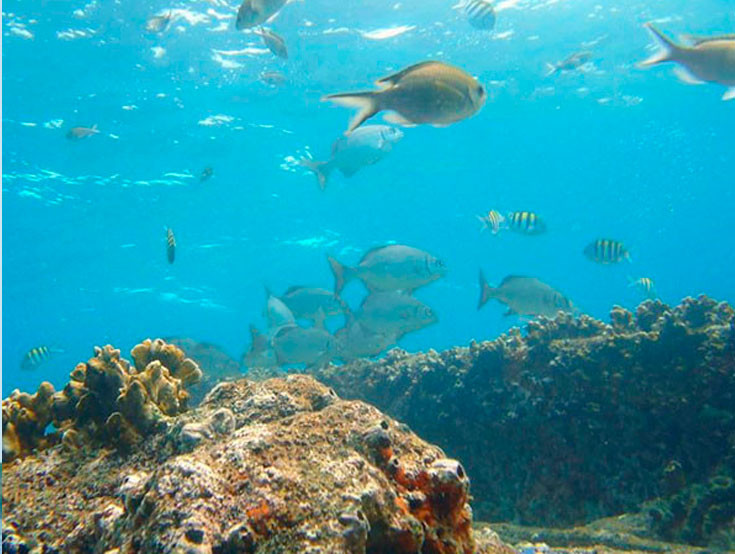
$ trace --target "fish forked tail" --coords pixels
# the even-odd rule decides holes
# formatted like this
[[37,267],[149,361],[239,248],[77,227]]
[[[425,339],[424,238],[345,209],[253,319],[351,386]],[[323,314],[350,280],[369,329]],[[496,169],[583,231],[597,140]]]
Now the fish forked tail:
[[480,221],[482,226],[481,225],[480,231],[481,233],[490,228],[490,226],[486,217],[481,215],[477,215],[476,218]]
[[335,288],[334,290],[335,296],[339,296],[346,283],[354,277],[354,270],[351,268],[342,264],[329,255],[327,258],[335,278]]
[[677,54],[683,49],[678,45],[653,26],[650,22],[644,25],[651,33],[657,41],[659,46],[659,50],[647,59],[637,64],[638,68],[647,68],[657,64],[669,61],[675,61],[679,58]]
[[325,190],[327,182],[332,170],[331,164],[327,161],[314,161],[307,158],[302,158],[299,162],[302,166],[312,171],[317,177],[319,186],[322,191]]
[[347,107],[356,108],[359,110],[351,120],[345,134],[351,133],[365,121],[380,111],[380,107],[378,99],[380,92],[370,91],[365,92],[342,93],[327,95],[322,98],[323,101],[328,100]]
[[477,310],[481,309],[487,301],[495,297],[497,289],[489,285],[486,280],[481,269],[479,275],[479,283],[481,292],[479,300]]
[[556,74],[559,70],[558,66],[555,65],[547,62],[546,65],[546,72],[544,75],[545,79],[546,78],[550,77]]

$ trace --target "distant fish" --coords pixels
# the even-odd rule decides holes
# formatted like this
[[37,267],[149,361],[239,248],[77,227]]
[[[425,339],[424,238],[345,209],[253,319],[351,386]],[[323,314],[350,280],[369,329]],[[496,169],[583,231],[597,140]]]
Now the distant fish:
[[171,228],[167,228],[167,257],[169,264],[173,264],[175,260],[176,241],[175,236]]
[[695,84],[706,82],[717,83],[728,87],[723,96],[723,100],[735,100],[735,39],[730,34],[706,39],[701,38],[696,41],[694,46],[686,46],[677,44],[663,34],[650,23],[646,23],[646,27],[653,35],[659,44],[660,50],[650,58],[640,63],[640,67],[645,68],[665,62],[673,62],[679,64],[678,74],[686,83]]
[[496,14],[493,4],[485,0],[468,0],[461,2],[453,7],[456,9],[461,9],[472,27],[482,30],[492,30],[496,22]]
[[589,51],[580,51],[572,54],[563,60],[555,64],[547,63],[547,68],[548,70],[546,74],[547,77],[554,75],[557,73],[577,70],[591,59],[593,53]]
[[293,314],[286,304],[279,298],[272,293],[267,287],[266,292],[267,297],[265,313],[269,329],[274,332],[280,328],[286,326],[292,326],[296,324],[295,319]]
[[286,59],[288,58],[288,50],[285,41],[281,36],[269,29],[265,28],[261,28],[255,32],[262,37],[264,43],[273,54],[279,57]]
[[184,351],[186,356],[194,360],[205,372],[205,377],[209,379],[215,379],[219,380],[240,375],[239,363],[229,355],[220,347],[214,344],[199,341],[186,337],[167,337],[162,339],[167,343],[176,345]]
[[235,27],[239,30],[253,27],[264,23],[277,13],[286,3],[286,0],[244,0],[238,10]]
[[288,308],[296,319],[308,319],[314,321],[328,317],[340,315],[343,313],[343,303],[334,293],[325,289],[297,286],[292,286],[279,298]]
[[436,126],[446,126],[472,116],[479,111],[484,104],[487,96],[484,87],[473,77],[461,69],[445,63],[436,61],[426,61],[407,67],[396,73],[380,79],[376,84],[382,89],[375,91],[331,94],[322,98],[342,105],[360,109],[348,126],[347,133],[352,132],[369,118],[382,111],[395,112],[385,117],[388,122],[409,126],[421,124],[430,124]]
[[481,270],[479,277],[481,293],[478,305],[479,310],[489,299],[495,299],[507,305],[508,309],[505,315],[521,315],[554,317],[559,311],[566,312],[573,312],[574,308],[571,302],[562,294],[537,278],[521,276],[506,276],[498,287],[491,287],[486,280]]
[[598,239],[586,246],[583,252],[587,258],[597,263],[606,264],[612,264],[621,262],[623,260],[632,261],[630,254],[621,242],[610,239]]
[[508,223],[508,228],[518,233],[529,235],[536,235],[544,233],[546,230],[546,225],[536,213],[526,211],[510,212],[506,219]]
[[274,87],[282,85],[287,81],[286,77],[283,73],[276,71],[264,71],[259,74],[259,80],[265,84],[269,86]]
[[331,172],[337,168],[346,177],[351,177],[363,167],[377,163],[385,157],[392,149],[394,144],[403,137],[403,131],[394,127],[383,125],[367,125],[357,129],[348,135],[338,139],[334,142],[330,159],[326,161],[314,161],[307,159],[302,159],[300,163],[315,173],[321,189],[324,190]]
[[484,226],[480,229],[483,231],[489,228],[494,235],[499,233],[501,225],[505,222],[505,217],[501,215],[497,210],[491,209],[486,215],[478,216],[477,217]]
[[55,349],[43,345],[31,349],[25,354],[21,362],[20,367],[23,370],[28,371],[36,369],[50,358],[53,353],[61,352],[61,350]]
[[326,329],[317,326],[306,328],[298,326],[287,326],[280,329],[273,335],[272,344],[278,365],[303,364],[308,367],[317,367],[325,365],[332,359],[335,353],[335,339]]
[[172,22],[173,20],[173,12],[169,11],[168,13],[161,15],[156,15],[149,18],[146,23],[145,28],[146,32],[157,34],[166,31]]
[[203,182],[207,180],[213,176],[213,168],[211,167],[206,167],[201,173],[199,179],[200,182]]
[[346,267],[333,258],[327,257],[335,277],[335,294],[339,294],[346,283],[353,278],[359,278],[371,292],[400,290],[406,292],[410,292],[417,288],[440,278],[447,272],[444,262],[423,251],[409,246],[395,244],[373,248],[366,253],[356,267]]
[[635,287],[648,299],[654,299],[658,297],[656,292],[655,285],[652,279],[647,277],[642,277],[638,279],[629,279],[630,283],[629,287],[630,286]]
[[67,139],[74,140],[80,140],[94,135],[99,133],[96,123],[91,127],[73,127],[68,131],[66,135]]

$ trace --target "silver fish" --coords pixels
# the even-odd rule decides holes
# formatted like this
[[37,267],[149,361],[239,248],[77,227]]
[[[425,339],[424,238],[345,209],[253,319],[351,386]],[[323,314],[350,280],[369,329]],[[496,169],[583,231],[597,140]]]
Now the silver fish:
[[367,328],[358,320],[353,319],[335,334],[336,346],[336,357],[340,358],[342,361],[347,362],[360,358],[377,356],[397,343],[398,336],[382,331],[374,331]]
[[150,33],[158,34],[163,32],[167,30],[173,21],[173,12],[169,11],[169,12],[163,15],[156,15],[149,18],[146,23],[145,30]]
[[260,25],[265,22],[273,16],[286,4],[286,0],[244,0],[238,10],[236,21],[236,28],[240,30]]
[[711,82],[720,84],[728,87],[723,96],[723,100],[735,100],[735,39],[728,35],[712,38],[708,40],[701,39],[692,46],[685,46],[676,43],[664,35],[649,22],[645,25],[658,42],[660,47],[659,51],[648,59],[640,63],[639,67],[646,68],[665,62],[673,62],[679,64],[679,76],[686,82],[693,84],[704,82]]
[[259,332],[255,326],[250,326],[251,343],[250,350],[242,357],[242,365],[246,368],[250,369],[255,368],[274,368],[278,366],[275,353],[270,343],[270,339],[265,335]]
[[355,278],[360,279],[371,292],[400,290],[406,292],[410,292],[443,276],[447,272],[443,261],[436,258],[426,252],[412,247],[397,244],[377,247],[367,252],[356,267],[344,266],[332,257],[327,257],[335,277],[335,294],[339,294],[347,282]]
[[256,34],[260,35],[267,48],[276,56],[286,59],[288,58],[288,50],[285,41],[282,37],[271,30],[266,28],[262,28],[256,31]]
[[296,319],[308,319],[314,321],[343,314],[343,303],[334,293],[325,289],[297,286],[293,286],[288,289],[280,298]]
[[96,124],[91,127],[73,127],[67,132],[66,137],[71,140],[80,140],[100,133]]
[[582,51],[573,53],[563,60],[554,64],[547,63],[547,71],[546,76],[548,77],[561,72],[573,71],[578,69],[589,61],[592,56],[592,52],[586,51]]
[[413,331],[419,330],[437,322],[438,318],[433,310],[427,305],[412,296],[400,292],[393,291],[389,292],[377,292],[369,294],[362,303],[359,312],[354,316],[364,328],[377,333],[379,332],[399,337]]
[[574,308],[571,302],[563,295],[552,287],[536,278],[520,276],[506,276],[497,288],[491,287],[486,280],[481,270],[479,278],[481,293],[478,308],[479,310],[489,299],[496,299],[509,307],[505,315],[521,315],[554,317],[559,311],[566,312],[574,312]]
[[308,367],[323,366],[331,360],[335,353],[335,337],[325,329],[317,326],[306,328],[298,326],[288,326],[280,328],[273,336],[272,343],[278,365],[303,364]]
[[259,80],[263,83],[271,87],[276,87],[282,85],[287,81],[286,76],[281,73],[277,71],[262,71],[259,76]]
[[430,124],[436,126],[446,126],[472,116],[480,110],[485,103],[487,95],[483,86],[473,77],[462,69],[438,61],[426,61],[411,66],[377,81],[382,90],[350,93],[341,93],[328,95],[322,98],[346,106],[360,109],[350,122],[347,133],[352,132],[369,118],[384,110],[396,112],[385,117],[388,122],[409,126],[421,124]]
[[330,159],[326,161],[314,161],[307,159],[302,159],[301,164],[314,172],[317,177],[320,188],[324,190],[330,175],[336,168],[346,177],[351,177],[363,167],[377,163],[385,157],[392,149],[394,144],[403,137],[403,131],[394,127],[383,125],[368,125],[357,129],[346,136],[337,139],[333,145]]
[[273,331],[285,326],[292,326],[296,324],[294,315],[285,303],[266,288],[267,302],[266,301],[265,315],[268,322],[269,329]]

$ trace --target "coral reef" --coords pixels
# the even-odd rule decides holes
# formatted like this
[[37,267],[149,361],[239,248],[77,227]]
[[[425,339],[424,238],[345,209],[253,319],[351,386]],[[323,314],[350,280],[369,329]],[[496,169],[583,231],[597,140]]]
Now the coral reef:
[[438,353],[434,351],[413,355],[395,349],[379,362],[360,361],[315,372],[316,376],[344,397],[363,399],[410,425],[416,432],[461,460],[473,476],[474,510],[480,520],[564,527],[638,509],[643,501],[664,498],[651,527],[652,536],[697,544],[725,544],[734,549],[735,507],[732,484],[735,474],[735,320],[733,308],[703,296],[671,308],[657,301],[646,301],[633,313],[618,307],[612,310],[610,325],[586,316],[559,315],[556,319],[539,318],[528,323],[525,335],[517,328],[494,340]]
[[[3,467],[3,539],[19,551],[33,547],[44,551],[97,552],[340,552],[513,553],[495,535],[484,533],[482,546],[474,542],[469,496],[469,480],[462,466],[416,436],[408,428],[361,401],[341,401],[332,390],[307,376],[293,376],[256,383],[245,380],[221,383],[210,392],[199,407],[177,416],[166,432],[148,435],[128,457],[107,450],[73,453],[62,447],[50,448]],[[132,380],[127,389],[130,405],[140,408],[139,393],[162,370],[161,360],[143,357],[145,379]],[[166,389],[165,398],[175,397],[175,390]]]
[[[95,348],[95,356],[86,363],[78,364],[71,373],[69,382],[62,391],[56,392],[50,383],[43,382],[34,396],[15,390],[2,404],[3,420],[3,463],[10,462],[37,449],[42,449],[60,441],[66,447],[74,450],[86,445],[103,444],[127,451],[144,436],[154,431],[165,427],[168,419],[187,410],[188,394],[184,385],[198,383],[203,373],[193,361],[185,357],[181,350],[158,339],[152,341],[148,339],[133,349],[134,367],[120,357],[120,352],[109,345]],[[53,425],[55,431],[47,433],[48,425]]]

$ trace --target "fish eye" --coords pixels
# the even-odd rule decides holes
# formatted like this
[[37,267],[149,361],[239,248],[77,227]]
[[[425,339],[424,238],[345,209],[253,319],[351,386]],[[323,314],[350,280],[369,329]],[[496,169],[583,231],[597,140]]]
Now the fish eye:
[[423,310],[425,316],[430,317],[433,315],[432,312],[431,308],[427,306]]

